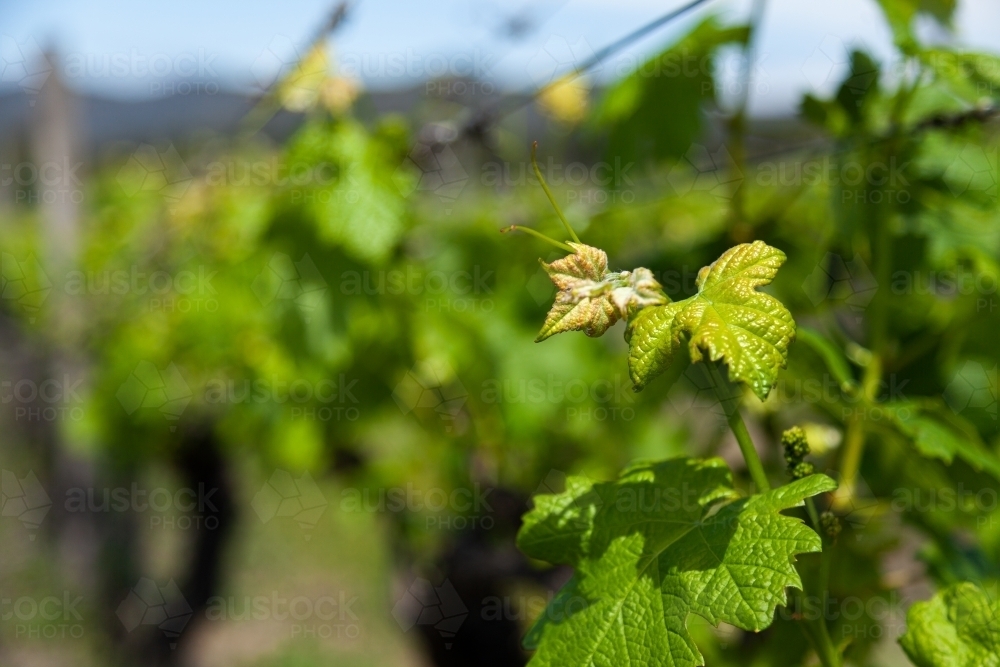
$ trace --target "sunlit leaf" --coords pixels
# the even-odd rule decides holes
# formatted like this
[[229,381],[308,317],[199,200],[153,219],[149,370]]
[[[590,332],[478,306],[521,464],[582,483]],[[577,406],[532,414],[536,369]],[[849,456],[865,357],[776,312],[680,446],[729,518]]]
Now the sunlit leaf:
[[775,298],[756,289],[770,283],[785,260],[784,253],[759,241],[730,248],[712,265],[700,269],[696,283],[699,292],[689,299],[643,310],[630,322],[627,334],[630,347],[629,368],[635,388],[640,389],[665,370],[681,341],[681,334],[688,334],[691,359],[698,362],[706,356],[712,361],[723,360],[728,364],[730,380],[745,382],[762,401],[776,381],[778,370],[786,364],[788,346],[795,333],[795,325],[790,312]]
[[549,605],[525,642],[537,650],[530,664],[534,667],[576,667],[632,665],[697,666],[705,663],[686,627],[691,612],[715,624],[723,621],[755,632],[770,626],[776,606],[786,603],[786,587],[802,587],[793,563],[796,555],[821,550],[820,537],[798,519],[781,515],[780,511],[801,505],[806,498],[834,489],[837,485],[824,475],[813,475],[773,491],[737,500],[728,468],[720,459],[700,460],[681,458],[653,464],[638,464],[626,470],[616,482],[596,483],[580,478],[569,478],[564,494],[535,496],[535,509],[527,514],[517,540],[521,549],[534,558],[573,566],[576,574]]

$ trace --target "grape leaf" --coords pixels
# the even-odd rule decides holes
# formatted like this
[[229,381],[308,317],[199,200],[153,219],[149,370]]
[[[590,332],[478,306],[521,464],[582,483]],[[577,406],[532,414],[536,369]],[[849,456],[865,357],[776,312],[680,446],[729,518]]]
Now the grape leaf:
[[625,470],[618,481],[597,484],[582,478],[570,478],[564,493],[537,496],[517,538],[520,549],[533,558],[575,566],[575,577],[558,594],[526,638],[526,646],[538,649],[531,662],[532,667],[574,667],[640,665],[692,666],[705,664],[686,626],[689,613],[699,614],[714,624],[724,621],[757,632],[771,624],[776,606],[786,602],[785,587],[802,585],[792,562],[796,554],[821,550],[821,538],[798,519],[781,515],[779,511],[803,504],[803,499],[836,488],[834,481],[824,475],[812,475],[772,491],[746,498],[737,498],[727,466],[719,459],[700,460],[679,458],[652,464],[638,463]]
[[913,27],[914,19],[918,13],[924,13],[934,17],[940,24],[949,25],[958,0],[878,0],[882,8],[893,34],[896,43],[905,53],[912,53],[918,49],[917,39]]
[[681,341],[681,333],[688,333],[691,359],[699,362],[706,351],[710,360],[724,359],[728,365],[730,380],[746,382],[761,400],[765,399],[776,380],[778,369],[785,366],[788,346],[795,333],[795,325],[790,313],[777,299],[756,289],[771,282],[785,259],[784,253],[759,241],[733,247],[712,264],[700,270],[696,282],[698,293],[688,299],[642,310],[630,321],[626,336],[630,346],[629,371],[636,390],[641,390],[647,383],[665,370]]
[[995,594],[991,595],[975,584],[964,582],[952,586],[938,593],[930,600],[913,604],[907,613],[907,631],[899,640],[908,657],[919,667],[1000,667],[1000,602]]
[[942,460],[950,464],[956,455],[977,470],[983,470],[1000,480],[1000,459],[983,443],[974,427],[955,415],[948,415],[941,406],[930,403],[923,404],[915,402],[898,401],[885,405],[887,413],[898,430],[912,441],[921,455]]
[[607,268],[607,255],[603,250],[578,243],[569,243],[576,252],[549,264],[542,262],[542,266],[559,290],[536,342],[540,342],[558,333],[574,330],[582,330],[589,336],[599,336],[620,319],[641,308],[666,303],[668,299],[648,269],[640,268],[633,271],[609,272]]

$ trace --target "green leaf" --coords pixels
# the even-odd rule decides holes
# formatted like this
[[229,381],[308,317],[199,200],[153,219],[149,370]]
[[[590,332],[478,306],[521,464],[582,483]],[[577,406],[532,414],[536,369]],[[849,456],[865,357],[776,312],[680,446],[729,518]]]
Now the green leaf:
[[369,263],[377,264],[386,261],[405,230],[406,202],[392,176],[398,171],[399,162],[390,145],[368,133],[364,126],[355,121],[343,119],[336,121],[311,121],[298,134],[289,148],[287,162],[296,165],[316,165],[313,177],[300,184],[300,173],[285,179],[289,201],[307,211],[321,240],[344,248],[353,258]]
[[[714,102],[716,89],[712,56],[725,44],[744,44],[748,34],[747,26],[723,27],[716,17],[709,17],[697,25],[682,39],[658,55],[643,63],[608,89],[595,113],[595,123],[609,133],[609,146],[614,147],[614,159],[624,162],[681,158],[703,133],[704,104]],[[669,104],[669,122],[664,122],[664,104]]]
[[966,582],[957,584],[937,593],[932,599],[912,605],[907,614],[907,631],[899,640],[910,659],[919,667],[1000,667],[1000,602],[995,594],[991,595],[977,585]]
[[728,363],[730,380],[745,382],[761,400],[765,399],[776,380],[779,369],[785,366],[788,346],[795,334],[795,325],[790,313],[775,297],[756,291],[759,287],[770,283],[785,260],[784,253],[759,241],[731,248],[710,266],[702,268],[697,279],[698,294],[686,300],[641,310],[630,322],[626,335],[630,345],[629,360],[630,375],[637,390],[641,389],[652,379],[664,371],[679,346],[682,332],[690,336],[689,347],[692,361],[701,361],[705,352],[711,361],[724,360]]
[[781,515],[780,511],[803,504],[805,498],[835,489],[836,483],[822,475],[814,475],[766,493],[738,500],[731,482],[731,473],[721,459],[700,460],[681,458],[650,464],[636,464],[625,470],[618,481],[597,484],[583,478],[570,478],[564,493],[537,496],[518,536],[518,546],[531,557],[574,566],[575,576],[557,595],[526,639],[526,645],[539,649],[530,663],[534,667],[574,667],[638,665],[692,666],[705,664],[686,627],[689,613],[696,613],[714,624],[724,621],[756,632],[771,625],[776,605],[785,604],[787,586],[802,587],[793,563],[796,554],[821,551],[821,539],[798,519]]
[[851,68],[848,75],[839,88],[835,98],[837,103],[852,123],[857,124],[864,119],[863,108],[866,102],[877,92],[880,73],[879,67],[868,54],[856,50],[851,53]]
[[913,22],[917,13],[925,13],[934,17],[937,21],[946,26],[949,24],[957,4],[957,0],[878,0],[881,6],[892,31],[897,45],[906,53],[912,53],[919,49],[913,29]]
[[1000,458],[983,443],[974,427],[956,415],[949,415],[944,407],[936,404],[899,401],[886,405],[886,411],[899,431],[912,440],[921,455],[942,460],[950,464],[956,455],[977,470],[983,470],[1000,480]]
[[558,333],[574,330],[583,330],[588,336],[600,336],[620,318],[624,318],[641,308],[666,303],[668,299],[648,269],[640,268],[634,271],[612,272],[607,271],[607,255],[603,250],[582,244],[569,242],[575,253],[548,264],[542,262],[542,266],[559,290],[536,342],[540,342]]

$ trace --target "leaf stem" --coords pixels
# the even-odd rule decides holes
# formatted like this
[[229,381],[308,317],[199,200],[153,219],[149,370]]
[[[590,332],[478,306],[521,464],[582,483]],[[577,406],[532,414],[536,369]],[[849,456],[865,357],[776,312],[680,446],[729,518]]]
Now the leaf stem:
[[545,193],[551,204],[573,240],[577,243],[581,243],[579,238],[569,223],[561,210],[543,177],[537,162],[537,153],[538,141],[532,143],[531,156],[531,161],[534,172]]
[[830,572],[831,553],[829,547],[833,546],[827,542],[821,554],[820,575],[820,587],[822,598],[822,607],[823,613],[817,621],[817,653],[824,667],[841,667],[841,657],[834,645],[830,636],[825,615],[828,608],[828,601],[829,595],[828,588]]
[[577,251],[567,244],[556,240],[531,228],[516,225],[512,225],[501,230],[501,233],[505,233],[513,231],[520,231],[532,235],[570,253],[574,253]]
[[706,361],[713,379],[713,384],[726,413],[728,424],[738,443],[746,463],[749,473],[759,493],[770,491],[770,486],[762,464],[751,437],[740,412],[738,401],[733,401],[731,405],[726,405],[731,399],[725,395],[725,381],[716,364],[710,361]]
[[813,499],[811,498],[806,498],[805,502],[808,514],[815,530],[822,535],[821,529],[820,518]]
[[737,405],[726,415],[730,428],[736,438],[746,462],[750,475],[760,492],[768,492],[770,488],[763,466]]

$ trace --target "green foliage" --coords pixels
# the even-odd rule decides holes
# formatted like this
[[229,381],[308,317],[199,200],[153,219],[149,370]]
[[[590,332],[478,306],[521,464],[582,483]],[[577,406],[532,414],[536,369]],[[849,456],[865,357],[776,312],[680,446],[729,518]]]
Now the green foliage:
[[879,0],[893,33],[897,46],[905,52],[913,51],[919,47],[913,31],[913,23],[917,13],[925,13],[945,24],[949,23],[957,4],[957,0]]
[[939,592],[929,601],[916,603],[909,610],[907,616],[907,631],[900,639],[900,643],[908,655],[918,667],[995,667],[1000,664],[1000,602],[994,594],[972,583],[960,583]]
[[[288,149],[288,163],[302,169],[311,168],[313,177],[306,187],[289,185],[293,202],[301,202],[315,225],[320,239],[339,245],[358,260],[374,263],[383,263],[404,232],[405,202],[401,193],[413,190],[416,176],[400,169],[398,155],[392,142],[383,139],[393,131],[372,134],[357,121],[340,119],[317,119],[303,127]],[[289,179],[294,183],[295,174]]]
[[703,108],[706,102],[714,102],[715,80],[713,55],[724,45],[745,43],[748,32],[746,26],[722,27],[717,18],[707,18],[679,42],[643,64],[623,78],[607,91],[596,116],[595,123],[608,131],[609,145],[614,146],[614,155],[624,161],[647,159],[661,160],[680,157],[701,134],[703,127]]
[[922,455],[951,463],[956,455],[977,470],[983,470],[1000,480],[1000,458],[983,443],[973,427],[954,414],[948,414],[947,407],[929,402],[918,403],[887,404],[886,409],[898,429],[911,440]]
[[698,293],[688,299],[641,311],[629,325],[627,336],[630,345],[629,368],[635,387],[639,390],[669,366],[685,332],[690,336],[689,348],[692,361],[700,361],[705,353],[711,361],[723,360],[728,364],[730,380],[745,382],[762,401],[766,398],[777,377],[778,370],[786,364],[788,346],[794,336],[795,326],[789,311],[774,297],[757,291],[758,287],[769,284],[785,260],[784,253],[759,241],[729,249],[715,263],[700,270],[696,282]]
[[836,488],[835,482],[819,474],[766,493],[739,500],[732,489],[729,470],[720,459],[697,460],[681,458],[653,464],[637,464],[626,469],[616,482],[595,483],[583,478],[570,478],[562,494],[537,496],[518,536],[518,546],[533,558],[574,565],[576,575],[558,594],[526,640],[537,650],[531,665],[700,665],[705,663],[686,628],[689,613],[699,614],[715,625],[723,621],[754,632],[770,626],[776,606],[786,603],[786,587],[802,585],[793,563],[795,555],[821,550],[820,538],[799,520],[781,515],[780,511],[801,505],[804,499]]
[[[1000,58],[919,44],[913,28],[920,12],[947,24],[955,4],[949,1],[883,0],[900,52],[880,62],[864,52],[846,53],[851,69],[829,99],[807,94],[801,108],[810,128],[782,127],[776,153],[714,160],[716,170],[694,173],[669,163],[701,140],[717,87],[712,63],[722,49],[744,45],[748,30],[708,19],[641,67],[612,83],[591,123],[598,147],[564,135],[538,138],[616,157],[627,178],[581,202],[579,190],[554,191],[588,241],[537,266],[533,247],[496,233],[511,224],[554,223],[542,193],[530,183],[488,189],[475,177],[446,210],[410,165],[411,137],[399,120],[312,116],[283,147],[253,142],[219,148],[221,164],[280,164],[317,177],[304,183],[274,179],[258,185],[214,173],[195,150],[184,157],[195,176],[183,197],[123,193],[116,165],[99,170],[81,208],[80,270],[87,276],[118,270],[211,273],[214,308],[174,289],[161,300],[195,308],[151,307],[149,293],[70,292],[82,322],[78,338],[58,343],[65,282],[49,265],[35,210],[24,208],[1,219],[6,309],[40,346],[77,350],[90,361],[83,420],[66,424],[96,455],[126,469],[172,458],[176,424],[151,407],[127,413],[116,395],[130,376],[180,375],[193,396],[180,420],[211,424],[234,460],[349,475],[353,486],[454,488],[485,479],[529,494],[553,468],[608,479],[631,460],[725,452],[710,390],[683,377],[688,361],[721,362],[760,399],[725,416],[745,417],[770,479],[803,478],[771,492],[742,498],[743,468],[685,458],[629,467],[618,482],[594,483],[570,476],[565,493],[539,496],[521,534],[520,545],[535,558],[575,566],[576,575],[528,636],[538,664],[697,664],[700,653],[716,666],[816,664],[798,619],[773,618],[790,585],[822,590],[822,559],[828,559],[830,596],[841,599],[899,594],[881,565],[900,554],[900,522],[919,534],[932,582],[995,578],[1000,557],[1000,512],[969,503],[917,502],[897,512],[899,491],[926,499],[956,488],[989,497],[1000,478],[995,382],[1000,316],[990,278],[1000,274],[1000,209],[996,206],[998,133],[987,112],[1000,99]],[[966,585],[914,606],[905,646],[917,665],[983,664],[981,633],[962,621],[986,609]],[[212,384],[319,382],[343,377],[361,409],[357,421],[296,420],[288,408],[321,409],[324,403],[212,399]],[[814,469],[854,474],[855,495],[813,499],[824,555],[791,559],[820,549],[820,539],[796,517],[779,514],[832,484]],[[453,275],[492,275],[477,292],[394,287],[392,276]],[[418,515],[401,514],[406,546],[430,561],[449,532],[427,530]],[[875,664],[873,633],[845,641],[843,619],[829,624],[837,648],[851,664]],[[525,161],[522,118],[496,131],[489,159]],[[442,405],[402,410],[397,389],[403,382],[440,393]],[[627,340],[560,335],[538,347],[530,341],[545,317],[539,340],[575,329],[596,336],[625,319]],[[749,638],[710,629],[721,620],[762,634]],[[453,145],[467,171],[481,156],[460,140]],[[619,501],[641,491],[666,502],[622,507]],[[360,461],[354,473],[333,472],[342,452]],[[628,419],[570,417],[624,408]],[[570,386],[591,388],[580,399],[553,398]],[[672,269],[707,265],[694,281]],[[903,77],[885,72],[891,62],[907,62]],[[780,436],[788,424],[804,425],[786,443]],[[609,271],[608,254],[618,264],[645,268]],[[627,353],[634,395],[620,362]]]

